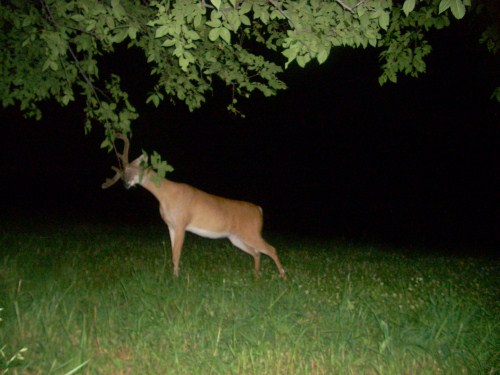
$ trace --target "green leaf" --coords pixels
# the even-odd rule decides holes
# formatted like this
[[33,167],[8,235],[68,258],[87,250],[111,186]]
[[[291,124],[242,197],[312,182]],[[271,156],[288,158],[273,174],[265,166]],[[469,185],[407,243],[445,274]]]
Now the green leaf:
[[28,16],[24,18],[22,22],[22,28],[25,28],[31,25],[33,21],[33,18],[29,16]]
[[158,108],[160,103],[161,98],[159,97],[161,96],[156,93],[153,93],[147,98],[146,103],[152,102],[155,107]]
[[215,42],[219,37],[220,28],[213,28],[215,29],[211,29],[208,36],[210,41]]
[[242,24],[247,26],[251,26],[251,22],[250,18],[249,18],[245,15],[240,15],[240,20]]
[[121,6],[120,0],[111,0],[112,10],[113,14],[116,19],[121,20],[125,18],[127,14],[125,10],[122,5]]
[[229,24],[231,29],[236,32],[239,28],[241,24],[240,16],[236,11],[232,11],[226,14],[228,15],[226,16],[228,24]]
[[127,29],[121,29],[119,32],[114,35],[111,39],[113,43],[121,43],[129,34],[129,30]]
[[221,0],[211,0],[211,2],[215,8],[215,9],[219,10],[221,5]]
[[46,60],[42,68],[42,71],[47,71],[45,70],[50,69],[53,71],[58,71],[58,67],[59,69],[57,62],[56,62],[50,58]]
[[289,48],[284,50],[282,53],[284,56],[288,58],[288,60],[285,64],[285,68],[287,68],[290,63],[296,59],[300,51],[300,45],[296,43],[293,43]]
[[138,28],[135,26],[130,26],[128,30],[128,35],[130,39],[135,40],[137,36],[137,34]]
[[252,7],[252,2],[247,1],[243,1],[239,9],[239,13],[242,15],[247,13],[251,11]]
[[201,38],[200,36],[196,31],[192,30],[186,30],[185,33],[186,38],[190,39],[191,41],[196,40],[202,39]]
[[211,19],[211,20],[206,22],[205,24],[210,27],[212,28],[216,28],[221,27],[222,23],[220,20],[221,19]]
[[405,0],[404,4],[403,5],[403,11],[407,17],[414,9],[415,7],[415,0]]
[[441,2],[439,4],[438,10],[439,14],[443,13],[445,11],[450,8],[452,0],[441,0]]
[[162,42],[162,46],[167,47],[171,47],[175,45],[176,43],[177,42],[173,39],[165,39],[163,43]]
[[156,151],[152,151],[154,152],[150,155],[150,165],[158,174],[159,178],[164,178],[166,174],[166,173],[171,172],[175,169],[171,166],[165,161],[161,159],[161,155]]
[[219,30],[219,36],[228,44],[232,43],[231,42],[231,35],[230,31],[226,28],[225,27],[221,27]]
[[187,72],[188,70],[189,62],[185,57],[181,56],[179,59],[179,66],[181,67],[182,71]]
[[170,30],[171,26],[169,25],[163,25],[159,27],[158,27],[155,33],[155,38],[160,38],[168,34]]
[[464,17],[465,13],[465,7],[461,0],[451,0],[451,6],[450,4],[451,11],[453,15],[456,19],[461,19]]
[[102,149],[107,148],[108,150],[113,147],[113,145],[107,137],[101,144],[100,147]]
[[330,52],[330,48],[326,49],[327,48],[320,50],[317,56],[317,60],[319,64],[323,64],[327,59]]
[[298,65],[303,68],[309,62],[311,58],[310,59],[310,54],[304,54],[306,55],[301,55],[297,56],[296,60],[297,60]]
[[382,12],[380,15],[379,19],[379,23],[380,27],[384,30],[387,30],[390,20],[390,16],[389,12]]
[[72,101],[74,100],[74,96],[72,91],[69,89],[62,98],[61,101],[62,104],[64,105],[68,105],[70,101]]
[[195,29],[199,28],[201,26],[202,22],[202,18],[201,14],[197,14],[194,18],[193,21],[193,25]]
[[370,23],[370,15],[367,13],[366,13],[359,17],[360,24],[363,30],[369,27]]

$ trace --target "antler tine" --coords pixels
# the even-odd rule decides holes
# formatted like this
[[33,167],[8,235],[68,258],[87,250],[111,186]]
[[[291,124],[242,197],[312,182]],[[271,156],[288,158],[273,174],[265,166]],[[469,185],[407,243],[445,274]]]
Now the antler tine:
[[110,167],[117,173],[111,178],[107,178],[105,182],[101,185],[101,188],[104,189],[108,188],[117,182],[122,176],[122,171],[118,168],[114,166]]
[[124,144],[123,153],[117,153],[117,154],[121,160],[123,168],[127,166],[128,164],[128,157],[130,145],[130,142],[127,136],[122,133],[117,133],[115,137],[121,140],[122,140]]
[[121,153],[118,152],[115,146],[115,151],[118,158],[118,163],[119,161],[120,168],[114,166],[110,167],[117,173],[111,178],[107,178],[105,182],[100,186],[104,189],[108,188],[117,182],[123,175],[123,171],[128,165],[128,155],[130,146],[130,142],[127,136],[121,133],[117,133],[115,138],[122,140],[124,144],[123,152]]

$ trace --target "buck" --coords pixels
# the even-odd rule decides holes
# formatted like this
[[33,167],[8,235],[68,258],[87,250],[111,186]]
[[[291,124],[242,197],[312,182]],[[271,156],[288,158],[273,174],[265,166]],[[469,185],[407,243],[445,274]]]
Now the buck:
[[153,171],[143,167],[146,157],[143,155],[129,163],[128,156],[130,145],[129,139],[124,134],[116,134],[117,138],[122,140],[124,144],[123,153],[117,153],[119,167],[111,167],[116,173],[113,178],[109,178],[101,185],[104,190],[122,179],[127,189],[138,184],[145,188],[156,197],[159,202],[161,217],[168,227],[172,249],[173,271],[174,276],[179,277],[179,263],[186,231],[194,233],[200,236],[214,239],[219,238],[228,238],[232,244],[254,258],[254,271],[256,276],[260,276],[260,257],[263,253],[271,258],[278,269],[281,278],[286,279],[286,274],[280,262],[275,248],[266,242],[261,235],[263,223],[263,213],[260,207],[248,202],[228,199],[209,194],[187,184],[174,182],[167,179],[160,179],[159,184],[152,178],[158,175]]

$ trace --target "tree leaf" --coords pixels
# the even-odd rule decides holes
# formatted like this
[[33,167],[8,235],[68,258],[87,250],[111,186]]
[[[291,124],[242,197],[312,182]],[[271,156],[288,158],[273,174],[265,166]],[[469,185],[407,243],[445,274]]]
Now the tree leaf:
[[157,93],[153,93],[147,98],[146,103],[152,102],[157,109],[160,103],[160,97]]
[[107,138],[101,143],[100,148],[102,149],[106,148],[108,149],[113,147],[113,146],[109,139]]
[[126,12],[122,5],[121,6],[120,0],[111,0],[112,10],[114,17],[119,20],[125,19],[127,14]]
[[440,14],[444,12],[445,11],[450,8],[451,4],[451,0],[441,0],[441,2],[439,4],[438,13]]
[[199,28],[200,27],[202,22],[202,18],[201,14],[197,14],[194,18],[193,21],[193,25],[195,29]]
[[222,22],[218,19],[211,19],[211,20],[206,22],[205,24],[210,27],[213,28],[217,28],[221,26],[222,24]]
[[303,68],[311,59],[310,54],[306,53],[308,54],[302,55],[298,55],[296,59],[299,66]]
[[160,38],[168,34],[170,30],[171,26],[169,25],[163,25],[159,27],[156,30],[155,34],[155,38]]
[[219,33],[220,28],[214,28],[212,29],[211,29],[208,36],[210,41],[214,42],[215,41],[219,38]]
[[248,13],[252,8],[252,3],[248,1],[243,1],[238,11],[240,14],[241,15]]
[[330,52],[330,48],[326,49],[327,48],[320,50],[317,56],[317,60],[319,64],[323,64],[327,59]]
[[384,30],[387,30],[390,20],[390,16],[389,12],[382,12],[379,18],[379,23],[380,27]]
[[163,43],[162,42],[162,46],[167,47],[171,47],[175,45],[176,43],[177,42],[173,39],[167,39],[169,38],[165,39]]
[[249,18],[245,15],[240,15],[240,20],[242,24],[247,26],[251,26],[251,22]]
[[415,0],[405,0],[404,4],[403,5],[403,11],[407,17],[414,9],[415,7]]
[[128,35],[130,39],[135,40],[137,36],[137,34],[138,28],[135,26],[130,26],[128,30]]
[[232,43],[231,42],[231,35],[230,31],[226,28],[225,27],[221,27],[219,30],[219,36],[228,44]]
[[127,29],[119,29],[118,33],[115,34],[111,39],[113,43],[121,43],[129,34],[129,30]]
[[[299,66],[305,66],[313,57],[320,65],[328,59],[331,48],[339,46],[375,46],[382,49],[381,58],[383,70],[380,83],[396,81],[400,73],[415,76],[425,70],[425,57],[430,51],[424,32],[448,26],[451,18],[463,18],[472,0],[369,0],[327,0],[274,1],[260,0],[157,1],[121,0],[93,1],[84,0],[49,1],[51,18],[41,11],[39,2],[18,0],[0,4],[0,50],[0,85],[3,105],[19,105],[22,111],[31,116],[39,116],[38,102],[53,99],[65,106],[79,93],[85,104],[85,130],[90,129],[92,123],[100,123],[106,129],[129,129],[137,114],[129,102],[127,93],[116,86],[106,84],[102,77],[114,72],[99,73],[103,62],[97,56],[111,53],[130,43],[143,51],[152,75],[157,81],[147,100],[157,106],[166,99],[183,101],[191,111],[200,107],[218,79],[230,84],[238,96],[247,97],[256,90],[267,96],[287,87],[277,76],[282,70],[272,56],[277,50],[285,56],[285,69],[296,59]],[[490,32],[483,32],[482,40],[493,52],[498,50],[496,25]],[[436,15],[436,7],[441,13],[451,10],[444,16]],[[261,42],[259,49],[252,47]]]
[[453,15],[456,19],[461,19],[464,17],[465,13],[465,7],[461,0],[451,0],[451,6],[450,4],[451,11]]
[[215,9],[219,10],[221,5],[221,0],[211,0],[211,2],[215,8]]

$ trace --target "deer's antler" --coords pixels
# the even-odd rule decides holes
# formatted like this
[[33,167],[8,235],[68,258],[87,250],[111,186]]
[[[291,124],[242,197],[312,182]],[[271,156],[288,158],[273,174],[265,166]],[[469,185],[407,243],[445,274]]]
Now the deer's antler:
[[121,169],[124,169],[127,165],[128,167],[128,155],[130,146],[130,142],[128,138],[128,137],[121,133],[117,133],[115,137],[123,141],[124,145],[123,151],[122,155],[117,152],[117,156],[119,160],[119,163],[121,163]]
[[107,178],[105,182],[101,186],[103,190],[110,187],[118,181],[123,176],[123,172],[128,165],[128,155],[130,146],[130,142],[128,137],[121,133],[116,134],[116,138],[122,140],[124,144],[123,152],[121,153],[118,152],[114,146],[115,151],[118,161],[119,167],[114,166],[110,167],[117,173],[111,178]]

